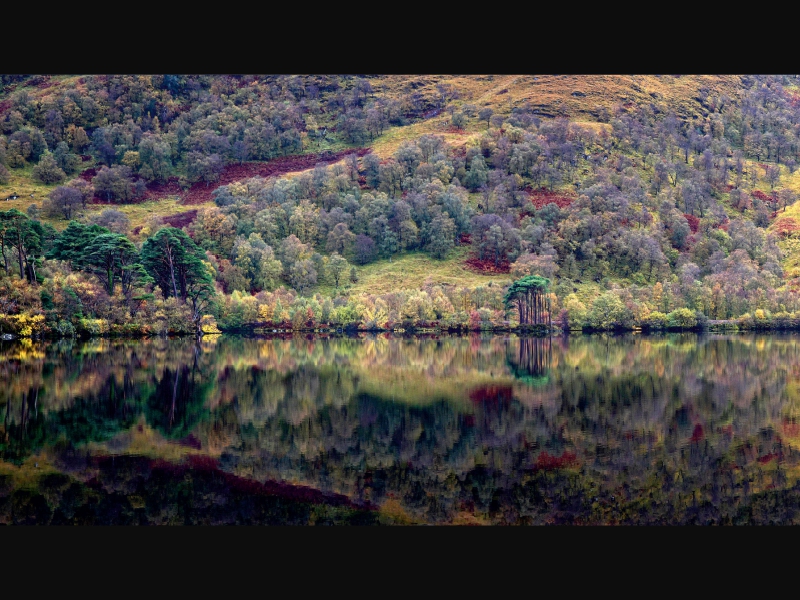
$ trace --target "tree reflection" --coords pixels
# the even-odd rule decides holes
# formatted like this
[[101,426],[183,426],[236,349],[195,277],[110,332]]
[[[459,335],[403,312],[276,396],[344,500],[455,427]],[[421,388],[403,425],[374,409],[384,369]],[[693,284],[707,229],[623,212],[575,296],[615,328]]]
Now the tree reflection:
[[508,343],[506,351],[506,361],[513,376],[517,379],[533,385],[538,385],[548,382],[552,360],[552,345],[551,338],[523,337]]

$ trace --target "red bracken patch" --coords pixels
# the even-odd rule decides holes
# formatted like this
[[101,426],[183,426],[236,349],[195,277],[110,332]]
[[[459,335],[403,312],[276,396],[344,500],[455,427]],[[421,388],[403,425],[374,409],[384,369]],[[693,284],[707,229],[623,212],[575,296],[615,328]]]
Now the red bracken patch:
[[152,182],[148,184],[144,197],[146,200],[153,201],[162,199],[169,196],[179,196],[183,191],[180,186],[178,177],[169,177],[166,182]]
[[571,466],[574,466],[578,464],[577,457],[574,453],[565,451],[559,456],[550,455],[547,451],[542,451],[537,457],[534,467],[537,470],[548,470],[559,469]]
[[772,198],[771,198],[764,192],[760,190],[753,190],[755,191],[751,192],[751,196],[760,200],[764,202],[768,202],[772,201]]
[[564,208],[570,205],[576,198],[567,195],[542,188],[535,190],[528,188],[527,191],[530,197],[531,203],[538,209],[539,209],[548,204],[554,203],[560,208]]
[[473,390],[469,393],[469,397],[472,402],[478,404],[484,404],[488,403],[497,404],[506,404],[510,402],[513,396],[513,390],[511,386],[503,385],[487,385]]
[[86,181],[90,183],[95,176],[96,176],[97,172],[97,168],[89,168],[80,173],[80,177]]
[[202,182],[196,183],[184,194],[182,204],[198,204],[211,201],[213,191],[219,187],[233,182],[258,176],[266,178],[284,175],[288,173],[310,169],[319,164],[332,164],[351,154],[361,157],[372,151],[368,148],[360,148],[333,153],[297,155],[281,157],[262,163],[249,163],[228,165],[221,174],[219,180],[213,184],[207,186]]
[[[258,176],[266,178],[280,176],[289,173],[313,168],[318,164],[332,164],[351,154],[361,157],[372,151],[368,148],[360,148],[332,153],[310,154],[280,157],[266,162],[235,164],[226,166],[217,182],[207,185],[203,182],[194,183],[186,192],[180,187],[178,177],[171,177],[165,182],[152,182],[148,184],[145,192],[140,198],[127,203],[134,203],[159,200],[169,196],[181,196],[183,205],[201,204],[213,200],[213,192],[219,187],[233,182]],[[82,172],[80,178],[90,182],[97,174],[97,168],[89,168]],[[96,195],[93,201],[96,205],[109,203]]]
[[694,215],[690,214],[683,214],[686,219],[693,234],[698,232],[699,226],[699,218]]
[[510,272],[510,264],[508,260],[500,261],[496,266],[494,260],[480,260],[476,257],[473,257],[466,260],[464,264],[470,270],[478,273],[491,274],[505,274]]
[[772,461],[773,460],[780,458],[779,457],[777,453],[769,453],[765,455],[758,457],[757,461],[758,461],[759,464],[766,464]]
[[784,419],[782,424],[783,430],[785,436],[793,437],[797,437],[800,433],[800,423],[794,422],[788,419]]
[[170,227],[179,228],[185,227],[193,222],[197,216],[198,210],[196,209],[166,216],[162,218],[163,222]]
[[28,80],[27,84],[36,87],[40,89],[45,89],[53,85],[50,80],[50,75],[39,75],[33,77]]
[[788,217],[787,218],[783,218],[778,221],[775,226],[775,232],[780,236],[784,238],[790,237],[800,232],[800,226],[794,218]]
[[[275,496],[296,502],[340,506],[357,509],[376,509],[371,503],[354,501],[342,494],[326,492],[310,487],[269,480],[261,482],[244,478],[220,469],[218,461],[212,457],[197,455],[189,455],[182,463],[174,463],[161,459],[150,460],[144,459],[137,461],[143,471],[166,475],[178,482],[190,474],[199,477],[212,476],[227,492],[250,496]],[[112,456],[93,457],[92,463],[101,469],[111,469]],[[93,485],[100,485],[96,477]],[[87,484],[92,485],[91,479]]]

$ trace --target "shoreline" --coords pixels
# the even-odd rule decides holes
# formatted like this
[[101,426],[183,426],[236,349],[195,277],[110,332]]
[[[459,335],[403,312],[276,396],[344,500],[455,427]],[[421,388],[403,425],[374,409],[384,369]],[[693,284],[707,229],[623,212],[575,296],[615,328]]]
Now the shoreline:
[[71,339],[85,340],[101,338],[112,339],[133,339],[195,337],[213,337],[219,335],[237,335],[247,337],[264,337],[301,335],[342,336],[352,337],[361,334],[388,334],[412,337],[421,337],[445,335],[491,334],[495,335],[510,334],[539,338],[560,336],[605,334],[614,336],[627,334],[652,335],[683,333],[800,333],[800,323],[744,323],[734,320],[719,320],[692,327],[676,328],[665,328],[636,327],[608,329],[587,328],[566,330],[555,326],[549,328],[545,325],[535,326],[515,326],[480,328],[428,327],[361,328],[356,326],[334,327],[311,327],[295,328],[283,326],[256,326],[222,330],[215,332],[204,332],[198,335],[194,332],[144,333],[84,333],[68,336],[49,333],[41,335],[20,336],[6,332],[0,335],[0,341],[31,340],[37,341]]

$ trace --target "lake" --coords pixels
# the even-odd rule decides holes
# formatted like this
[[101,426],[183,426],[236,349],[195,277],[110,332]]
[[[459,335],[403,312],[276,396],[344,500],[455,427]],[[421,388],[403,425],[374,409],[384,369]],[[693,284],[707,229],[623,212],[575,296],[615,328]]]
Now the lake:
[[722,524],[800,523],[800,336],[689,334],[526,338],[492,335],[408,337],[364,334],[358,337],[293,336],[266,338],[221,335],[193,338],[35,342],[0,342],[0,523],[41,524]]

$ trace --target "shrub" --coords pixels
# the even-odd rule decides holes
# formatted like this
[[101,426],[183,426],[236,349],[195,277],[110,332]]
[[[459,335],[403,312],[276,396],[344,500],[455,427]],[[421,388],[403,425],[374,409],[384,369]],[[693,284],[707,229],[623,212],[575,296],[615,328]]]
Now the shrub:
[[0,314],[0,334],[9,331],[21,337],[30,337],[33,335],[44,333],[45,319],[43,315],[16,314],[12,315]]
[[654,330],[665,330],[668,326],[668,315],[662,312],[656,311],[650,313],[646,322],[647,327]]
[[690,329],[696,327],[697,323],[695,312],[687,308],[681,308],[670,312],[667,316],[667,325],[669,329]]
[[200,325],[201,329],[204,334],[217,334],[221,332],[217,326],[216,320],[214,319],[213,315],[205,315],[201,318]]
[[79,320],[78,331],[81,333],[85,333],[91,335],[106,335],[109,331],[109,322],[105,319],[99,319],[83,318]]
[[76,333],[75,327],[73,325],[70,321],[64,320],[62,318],[54,328],[54,331],[63,337],[74,337]]

